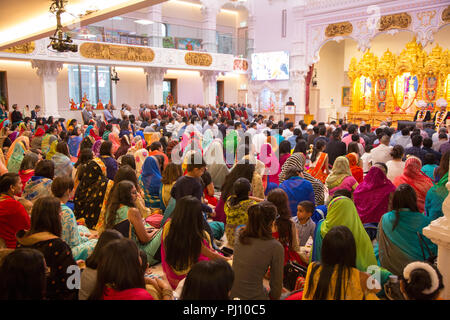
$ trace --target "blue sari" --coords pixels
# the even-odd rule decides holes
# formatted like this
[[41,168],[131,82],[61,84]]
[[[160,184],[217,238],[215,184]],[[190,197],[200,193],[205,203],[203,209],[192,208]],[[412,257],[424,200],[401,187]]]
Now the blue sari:
[[73,135],[69,137],[68,142],[69,152],[72,157],[77,157],[78,155],[78,151],[80,144],[83,139],[81,136],[75,136]]
[[153,157],[148,157],[145,161],[142,169],[142,173],[139,179],[139,183],[141,187],[144,191],[145,196],[144,198],[146,206],[152,208],[158,209],[161,208],[160,198],[159,196],[162,178],[157,160]]
[[[433,254],[437,255],[437,246],[424,236],[422,232],[423,228],[429,225],[431,219],[418,212],[413,212],[407,209],[401,209],[399,212],[399,222],[393,231],[393,226],[396,219],[395,211],[391,211],[383,215],[379,227],[376,250],[380,265],[397,275],[402,275],[405,266],[414,261],[423,261],[424,259],[419,238],[417,234],[418,232],[422,235],[425,242]],[[425,260],[428,257],[428,251],[424,245]]]
[[285,191],[288,197],[289,201],[289,207],[291,211],[291,216],[296,216],[297,212],[297,205],[302,201],[308,200],[315,204],[315,200],[314,191],[311,182],[308,181],[300,177],[292,177],[282,182],[279,187]]

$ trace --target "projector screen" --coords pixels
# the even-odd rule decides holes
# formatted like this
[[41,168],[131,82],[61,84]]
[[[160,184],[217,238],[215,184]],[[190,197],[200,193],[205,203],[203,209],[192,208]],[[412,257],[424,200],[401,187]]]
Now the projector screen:
[[252,80],[289,80],[289,52],[280,51],[278,52],[255,53],[251,55],[252,64]]

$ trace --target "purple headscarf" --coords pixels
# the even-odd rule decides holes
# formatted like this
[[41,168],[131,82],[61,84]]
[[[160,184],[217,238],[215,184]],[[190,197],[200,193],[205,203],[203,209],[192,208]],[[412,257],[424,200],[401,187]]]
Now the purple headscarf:
[[378,223],[383,215],[388,212],[389,198],[390,194],[395,191],[396,188],[381,169],[375,166],[372,166],[362,182],[358,185],[353,194],[353,199],[359,215],[363,224],[368,223]]

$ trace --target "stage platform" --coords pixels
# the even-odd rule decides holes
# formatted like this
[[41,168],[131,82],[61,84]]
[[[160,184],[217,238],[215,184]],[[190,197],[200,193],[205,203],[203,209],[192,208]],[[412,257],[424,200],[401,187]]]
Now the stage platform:
[[398,121],[414,121],[414,114],[397,113],[379,112],[347,112],[347,122],[359,124],[363,121],[367,124],[369,124],[373,127],[377,127],[384,121],[391,121],[392,125],[396,128]]

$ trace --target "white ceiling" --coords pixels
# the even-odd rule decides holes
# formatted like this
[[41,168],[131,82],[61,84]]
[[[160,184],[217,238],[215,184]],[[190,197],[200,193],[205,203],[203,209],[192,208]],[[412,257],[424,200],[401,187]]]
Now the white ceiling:
[[[0,0],[0,50],[13,46],[52,35],[56,27],[56,17],[51,15],[49,11],[51,0]],[[83,17],[79,20],[70,15],[66,23],[62,22],[66,26],[75,23],[83,26],[130,12],[142,9],[168,0],[98,0],[94,1],[88,0],[68,0],[67,8],[79,6],[85,9],[98,9],[98,11]]]

